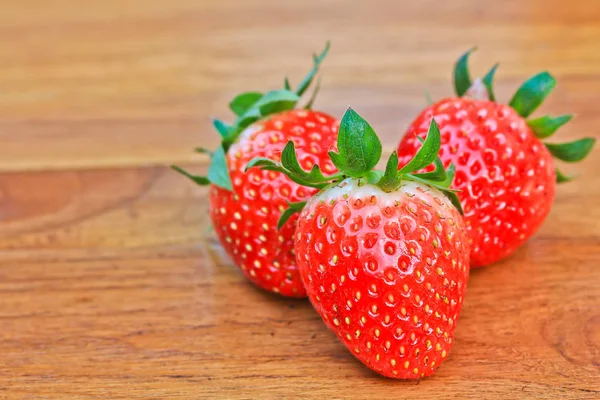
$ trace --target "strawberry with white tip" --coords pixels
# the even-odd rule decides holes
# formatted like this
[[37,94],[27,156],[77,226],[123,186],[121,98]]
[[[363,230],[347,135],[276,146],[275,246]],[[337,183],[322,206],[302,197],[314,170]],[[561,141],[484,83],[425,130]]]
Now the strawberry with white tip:
[[236,122],[230,126],[216,119],[213,124],[222,137],[222,144],[213,153],[201,148],[197,151],[211,154],[212,160],[206,177],[194,175],[178,167],[172,167],[200,185],[210,185],[210,216],[215,230],[224,248],[236,264],[253,283],[262,288],[285,296],[298,297],[306,296],[296,265],[293,248],[294,220],[277,231],[277,223],[288,202],[296,202],[308,199],[317,190],[310,188],[304,188],[276,171],[254,171],[248,175],[244,173],[245,166],[253,157],[269,157],[278,159],[285,144],[290,139],[299,149],[302,164],[306,169],[319,164],[325,171],[334,172],[335,168],[327,157],[327,151],[334,147],[339,123],[336,119],[324,113],[311,110],[319,84],[305,107],[296,110],[299,100],[310,85],[329,49],[329,42],[320,56],[314,56],[314,67],[298,86],[296,90],[292,90],[286,78],[284,89],[271,91],[266,93],[248,92],[240,94],[230,103],[230,107],[237,116]]
[[[384,172],[372,170],[381,158],[381,143],[369,124],[350,108],[341,121],[337,145],[339,153],[330,152],[331,159],[340,172],[326,177],[317,167],[308,172],[298,165],[293,143],[289,142],[282,154],[281,163],[263,158],[253,160],[249,165],[284,172],[295,181],[320,190],[318,194],[305,203],[291,204],[290,210],[283,215],[283,220],[301,209],[295,240],[298,267],[310,300],[327,325],[356,357],[370,368],[387,377],[402,379],[418,379],[432,375],[447,357],[454,340],[454,334],[464,298],[469,271],[467,238],[457,196],[449,187],[453,177],[453,166],[445,171],[437,157],[440,144],[440,135],[434,120],[421,149],[407,165],[398,171],[398,156],[393,152]],[[423,174],[413,172],[435,163],[435,171]]]

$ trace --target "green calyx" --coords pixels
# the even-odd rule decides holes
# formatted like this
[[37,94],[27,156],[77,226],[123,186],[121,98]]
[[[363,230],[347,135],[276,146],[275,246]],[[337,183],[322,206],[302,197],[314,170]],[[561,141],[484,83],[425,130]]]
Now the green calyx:
[[472,82],[468,66],[468,60],[472,52],[477,48],[473,47],[465,53],[459,58],[455,64],[454,73],[454,83],[456,95],[460,97],[464,95],[471,86]]
[[[519,88],[510,101],[509,104],[518,114],[525,118],[532,114],[542,103],[555,87],[556,83],[555,79],[549,73],[544,71],[530,78]],[[454,81],[455,91],[458,96],[465,96],[473,84],[468,65],[469,56],[477,49],[474,47],[462,55],[455,64],[454,71]],[[493,80],[499,64],[495,64],[482,78],[482,82],[485,86],[488,100],[492,101],[496,101],[493,87]]]
[[578,162],[584,159],[592,149],[596,140],[592,138],[585,138],[567,143],[556,144],[552,143],[546,143],[545,145],[553,156],[558,159],[567,162]]
[[534,133],[539,139],[544,139],[549,137],[555,133],[560,127],[564,125],[572,119],[573,115],[564,115],[556,117],[545,116],[534,119],[527,120],[527,123]]
[[349,108],[344,115],[340,124],[337,143],[338,153],[330,151],[329,155],[334,165],[345,175],[350,177],[361,178],[368,172],[372,170],[381,158],[382,148],[381,142],[372,128],[368,123],[353,110]]
[[[172,168],[200,185],[214,184],[226,190],[232,190],[232,185],[226,161],[226,154],[229,148],[237,139],[242,131],[250,125],[271,115],[296,108],[300,100],[315,79],[321,64],[329,52],[330,44],[328,41],[324,50],[318,55],[313,55],[313,67],[294,91],[291,86],[289,80],[285,78],[283,89],[275,90],[264,93],[252,91],[239,94],[229,103],[229,107],[236,117],[235,122],[230,125],[218,119],[213,120],[213,126],[221,137],[221,144],[213,153],[203,148],[201,152],[211,155],[211,163],[206,177],[195,175],[188,172],[177,166],[172,166]],[[320,81],[316,86],[307,103],[303,108],[310,109],[313,105],[320,87]]]
[[556,80],[548,72],[544,71],[530,78],[519,88],[510,101],[509,104],[516,112],[524,118],[529,117],[543,102],[552,91],[556,85]]
[[[279,162],[266,158],[255,158],[248,163],[246,170],[257,167],[286,174],[292,181],[305,186],[321,189],[350,177],[365,183],[374,184],[389,193],[401,187],[403,181],[415,181],[434,187],[444,193],[462,214],[462,210],[456,191],[449,188],[454,176],[454,167],[452,163],[446,171],[438,155],[441,143],[440,134],[436,121],[432,120],[426,138],[418,152],[406,165],[399,169],[397,152],[393,152],[389,158],[384,171],[374,170],[381,157],[382,149],[381,142],[371,126],[350,107],[341,119],[337,142],[338,152],[329,152],[330,159],[340,172],[330,175],[324,175],[318,165],[314,165],[309,172],[303,169],[299,163],[293,142],[288,142],[281,154],[281,161]],[[280,222],[280,227],[296,212],[300,211],[304,205],[303,203],[290,203],[290,208],[283,213]],[[433,163],[435,167],[434,171],[425,173],[415,173]]]
[[[528,118],[543,102],[556,86],[556,79],[549,73],[545,71],[535,75],[524,82],[510,100],[509,104],[522,118]],[[589,154],[595,143],[595,138],[584,138],[573,142],[558,144],[544,143],[554,158],[568,162],[578,162],[582,160]],[[527,120],[527,124],[538,139],[545,139],[550,137],[561,127],[572,119],[573,115],[562,115],[557,117],[545,116]],[[455,90],[458,96],[465,96],[472,85],[468,64],[469,57],[476,48],[472,48],[462,55],[456,63],[454,70],[454,82]],[[487,90],[487,96],[490,101],[496,101],[493,88],[493,80],[498,64],[495,64],[482,80]],[[557,183],[563,183],[573,179],[557,170]]]
[[296,202],[294,203],[288,203],[288,207],[282,214],[279,220],[278,221],[277,229],[281,229],[287,221],[292,216],[296,213],[298,213],[303,209],[306,204],[306,202]]

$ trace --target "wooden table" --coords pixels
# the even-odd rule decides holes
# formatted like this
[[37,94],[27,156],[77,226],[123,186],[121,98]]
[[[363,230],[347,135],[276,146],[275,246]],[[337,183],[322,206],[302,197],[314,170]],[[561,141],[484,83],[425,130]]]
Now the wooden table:
[[552,113],[576,112],[577,118],[557,135],[557,140],[600,135],[600,4],[597,0],[433,1],[380,1],[114,0],[99,2],[21,0],[0,5],[0,383],[0,399],[33,398],[176,398],[231,399],[235,398],[520,399],[599,399],[600,391],[600,150],[598,145],[588,161],[566,169],[581,176],[574,182],[560,187],[553,211],[538,234],[513,257],[493,267],[473,271],[452,354],[434,377],[417,383],[381,379],[358,363],[330,333],[306,301],[288,300],[259,291],[246,282],[207,230],[206,189],[196,188],[164,166],[176,161],[202,172],[207,160],[190,152],[195,145],[214,146],[216,137],[209,125],[209,116],[229,118],[226,103],[238,90],[280,87],[285,73],[296,83],[310,65],[310,55],[331,38],[333,47],[325,66],[320,108],[338,116],[351,103],[384,137],[388,150],[424,103],[425,89],[436,99],[451,93],[449,74],[454,58],[474,44],[480,45],[471,65],[480,74],[500,59],[497,93],[504,100],[529,75],[548,67],[560,83],[542,111]]

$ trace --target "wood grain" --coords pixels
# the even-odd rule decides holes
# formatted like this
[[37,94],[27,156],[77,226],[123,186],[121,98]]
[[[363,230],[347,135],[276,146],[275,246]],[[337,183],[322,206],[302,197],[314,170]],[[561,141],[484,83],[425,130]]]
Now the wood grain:
[[170,0],[112,0],[83,5],[73,0],[24,0],[1,5],[0,27],[0,170],[24,170],[124,166],[191,161],[196,160],[189,150],[192,146],[213,144],[216,137],[209,124],[210,117],[231,118],[226,103],[240,90],[278,88],[287,74],[296,83],[310,67],[310,55],[322,48],[326,39],[332,40],[332,51],[323,68],[324,80],[319,106],[337,116],[350,104],[371,120],[388,145],[395,145],[399,134],[424,104],[425,89],[436,99],[451,93],[449,78],[453,61],[465,50],[477,44],[480,50],[473,60],[473,70],[483,75],[495,61],[503,62],[497,76],[497,93],[505,100],[525,78],[545,68],[556,74],[560,85],[543,110],[554,112],[576,111],[579,116],[569,131],[581,134],[600,123],[594,99],[600,88],[600,3],[595,0],[576,0],[567,4],[559,0],[515,0],[483,3],[477,0],[442,2],[432,0],[367,2],[339,0],[316,0],[276,2],[268,0]]
[[[573,197],[585,184],[575,182],[559,193],[553,213],[539,234],[512,258],[489,269],[473,271],[452,355],[434,377],[417,384],[380,379],[357,362],[325,327],[306,301],[284,300],[251,287],[224,255],[216,242],[206,232],[205,190],[192,188],[183,180],[161,167],[94,171],[8,174],[0,176],[5,229],[1,238],[0,285],[1,354],[0,385],[7,398],[83,396],[113,398],[181,397],[186,398],[290,398],[301,392],[320,398],[364,398],[376,392],[378,398],[443,397],[439,390],[466,398],[520,398],[593,399],[599,395],[600,337],[600,269],[600,229],[596,223],[600,216],[595,200],[600,194],[600,180],[594,177],[591,192],[578,207],[590,210],[582,219],[572,207]],[[45,195],[33,194],[36,187]]]
[[210,116],[228,117],[226,103],[239,90],[278,87],[286,74],[297,82],[309,66],[309,56],[331,38],[333,49],[323,68],[324,78],[319,107],[337,116],[350,103],[371,121],[389,149],[424,103],[423,92],[427,89],[435,98],[450,94],[449,72],[456,55],[475,44],[479,45],[472,69],[481,73],[500,59],[497,93],[504,99],[528,76],[546,67],[558,77],[559,85],[542,111],[556,114],[574,111],[578,117],[557,135],[557,140],[599,135],[600,49],[600,4],[595,0],[461,1],[347,1],[137,0],[92,2],[25,0],[0,4],[0,331],[0,399],[39,398],[149,398],[252,399],[256,398],[501,399],[600,399],[600,268],[600,149],[587,162],[562,168],[581,176],[575,182],[560,187],[552,213],[536,236],[513,257],[493,267],[473,271],[452,354],[432,379],[402,383],[377,377],[356,361],[330,333],[306,301],[286,300],[251,287],[226,257],[208,229],[206,190],[192,186],[163,166],[177,161],[202,172],[206,161],[189,150],[196,145],[214,146],[216,137],[209,127]]

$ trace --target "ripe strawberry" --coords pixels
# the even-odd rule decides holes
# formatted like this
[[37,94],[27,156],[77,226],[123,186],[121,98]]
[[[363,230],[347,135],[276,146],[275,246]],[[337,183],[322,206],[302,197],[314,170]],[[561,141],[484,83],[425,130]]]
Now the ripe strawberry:
[[[331,159],[340,172],[328,177],[313,169],[310,174],[297,167],[292,144],[287,145],[280,164],[263,158],[249,163],[284,172],[294,179],[322,190],[305,204],[298,220],[295,243],[298,266],[310,300],[327,325],[359,360],[382,375],[393,378],[416,379],[433,374],[448,355],[454,339],[454,332],[463,302],[469,271],[467,238],[462,217],[453,203],[459,206],[457,196],[448,189],[453,177],[453,166],[446,172],[436,157],[440,144],[440,135],[433,121],[422,148],[407,166],[398,172],[398,156],[394,152],[388,161],[385,173],[371,170],[381,157],[381,144],[370,126],[352,110],[348,110],[341,121],[337,146],[340,153],[329,152]],[[435,172],[425,174],[411,174],[435,161]],[[291,207],[298,211],[300,204]]]
[[297,202],[309,198],[316,190],[302,187],[279,172],[255,170],[248,174],[242,173],[248,161],[256,157],[269,157],[278,159],[286,142],[290,140],[297,145],[303,167],[308,168],[318,164],[331,173],[336,170],[327,158],[327,151],[334,146],[339,122],[327,114],[307,109],[292,110],[313,79],[328,50],[328,45],[323,53],[314,59],[314,67],[295,92],[291,91],[286,78],[286,89],[263,94],[250,92],[239,95],[229,104],[238,117],[235,125],[230,127],[219,121],[215,121],[215,126],[224,138],[222,144],[213,154],[207,177],[194,176],[178,167],[174,168],[201,185],[210,184],[210,214],[214,228],[224,248],[249,279],[259,287],[285,296],[302,297],[306,296],[296,265],[293,246],[294,220],[277,230],[277,223],[288,202]]
[[409,161],[421,146],[417,138],[425,135],[430,121],[434,118],[440,126],[442,141],[440,157],[445,165],[456,164],[456,177],[451,187],[459,190],[458,195],[464,209],[466,225],[471,245],[471,266],[476,267],[488,265],[509,256],[536,232],[550,211],[555,191],[555,183],[570,180],[555,168],[553,157],[568,162],[580,161],[588,154],[594,144],[594,139],[586,138],[569,143],[560,144],[542,143],[540,139],[545,139],[572,118],[569,114],[553,118],[548,116],[525,120],[543,101],[555,86],[555,79],[546,71],[534,76],[524,83],[507,105],[496,102],[493,91],[492,82],[497,65],[481,80],[476,80],[472,85],[467,66],[470,50],[458,60],[455,69],[455,85],[458,96],[442,100],[426,108],[411,124],[398,147],[400,166]]

